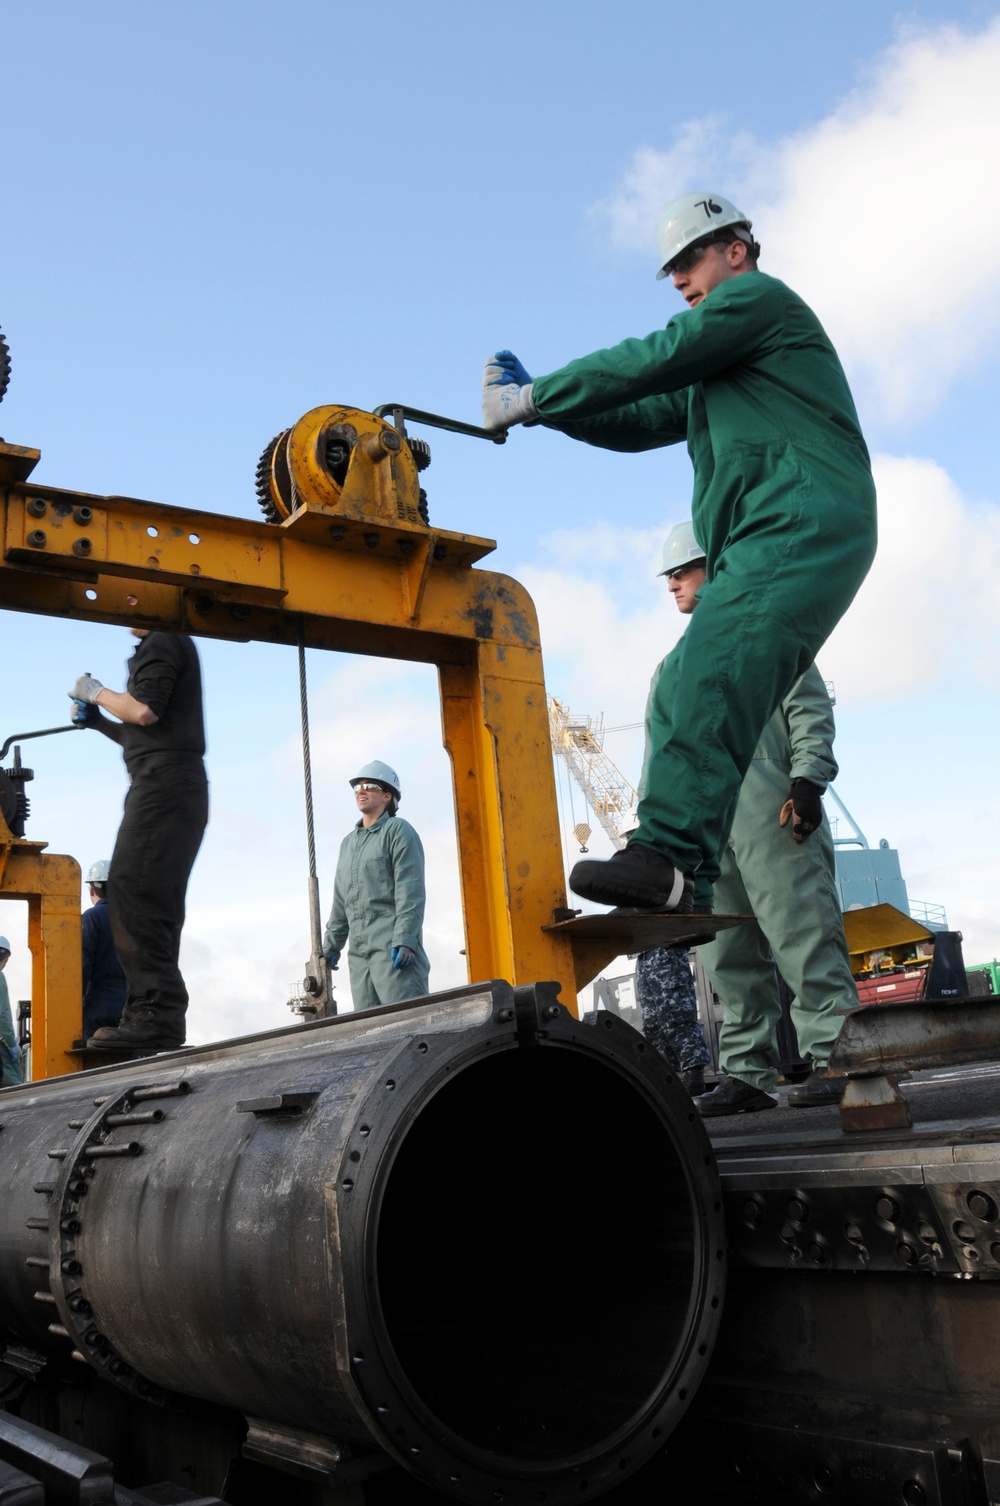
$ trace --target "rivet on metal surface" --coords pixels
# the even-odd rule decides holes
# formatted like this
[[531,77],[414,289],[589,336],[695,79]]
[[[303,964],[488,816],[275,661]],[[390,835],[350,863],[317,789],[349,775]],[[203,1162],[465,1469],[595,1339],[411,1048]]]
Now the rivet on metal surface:
[[380,540],[379,534],[375,532],[368,532],[363,535],[363,542],[367,548],[372,549],[378,547]]
[[74,509],[73,514],[73,518],[76,523],[81,526],[87,526],[92,522],[93,516],[93,511],[89,506],[81,505]]
[[786,1212],[789,1219],[801,1223],[805,1221],[808,1216],[808,1206],[804,1200],[800,1198],[794,1197],[788,1201],[786,1208]]
[[956,1236],[959,1240],[965,1243],[971,1243],[975,1241],[976,1236],[976,1232],[969,1224],[962,1220],[957,1220],[953,1225],[953,1229]]
[[990,1195],[980,1190],[973,1190],[967,1197],[967,1205],[971,1213],[978,1219],[984,1222],[996,1222],[998,1215],[997,1204]]
[[74,541],[72,548],[74,555],[85,557],[90,555],[92,551],[92,541],[86,537],[82,537]]
[[836,1488],[835,1476],[826,1464],[820,1463],[815,1467],[813,1482],[817,1491],[822,1494],[829,1494],[834,1492]]
[[889,1223],[894,1223],[898,1220],[899,1212],[899,1206],[893,1198],[887,1195],[882,1195],[876,1200],[875,1210],[880,1218]]
[[345,537],[346,529],[343,525],[332,525],[329,529],[330,538],[335,542],[341,541]]
[[47,505],[45,499],[36,497],[30,499],[27,504],[27,511],[29,515],[35,518],[40,518],[46,515]]
[[27,542],[30,547],[37,549],[44,548],[47,542],[47,536],[43,530],[37,529],[30,532],[27,536]]
[[897,1254],[899,1259],[906,1265],[912,1265],[917,1264],[920,1258],[918,1253],[915,1247],[905,1242],[901,1242],[897,1247]]

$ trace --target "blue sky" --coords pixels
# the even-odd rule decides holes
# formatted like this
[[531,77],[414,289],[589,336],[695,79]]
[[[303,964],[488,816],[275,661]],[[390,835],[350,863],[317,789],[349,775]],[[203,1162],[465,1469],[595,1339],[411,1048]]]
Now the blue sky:
[[[871,579],[819,663],[838,689],[839,792],[868,835],[899,847],[912,897],[942,902],[977,960],[999,951],[995,779],[1000,514],[994,455],[999,294],[992,255],[1000,132],[1000,8],[995,4],[770,3],[705,11],[661,3],[383,6],[374,12],[336,3],[5,3],[0,11],[5,100],[0,316],[15,362],[0,428],[7,440],[42,448],[39,481],[255,517],[254,465],[270,437],[319,402],[369,407],[394,399],[475,422],[483,357],[507,345],[538,375],[590,350],[657,327],[681,307],[668,284],[655,282],[655,213],[662,198],[705,185],[732,196],[753,216],[767,268],[808,297],[841,348],[878,466],[883,546]],[[679,631],[654,572],[663,532],[686,513],[691,471],[682,450],[630,457],[606,454],[538,430],[514,434],[504,449],[433,432],[428,489],[435,523],[499,540],[491,565],[525,581],[540,608],[549,691],[614,726],[640,719],[649,673]],[[308,947],[294,658],[269,647],[204,643],[214,817],[191,886],[183,962],[192,988],[192,1039],[277,1024]],[[396,764],[405,783],[403,810],[426,838],[431,886],[428,941],[435,987],[463,981],[448,767],[440,747],[434,672],[422,668],[310,654],[322,898],[328,904],[337,846],[353,815],[346,777],[370,756]],[[117,687],[130,644],[124,630],[4,614],[4,735],[61,721],[68,687],[83,668]],[[88,863],[111,852],[125,782],[117,751],[102,739],[76,735],[28,745],[36,776],[29,834]],[[23,913],[7,904],[0,916],[17,949],[8,970],[14,998],[26,992]],[[634,734],[611,734],[607,749],[632,778],[640,755]]]

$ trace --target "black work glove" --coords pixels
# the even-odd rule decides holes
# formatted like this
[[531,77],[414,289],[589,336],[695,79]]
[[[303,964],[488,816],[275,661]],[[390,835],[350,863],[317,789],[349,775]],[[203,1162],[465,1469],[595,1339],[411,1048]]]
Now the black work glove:
[[792,779],[790,797],[782,806],[779,817],[779,823],[782,828],[791,820],[794,840],[800,844],[823,823],[822,789],[804,778]]

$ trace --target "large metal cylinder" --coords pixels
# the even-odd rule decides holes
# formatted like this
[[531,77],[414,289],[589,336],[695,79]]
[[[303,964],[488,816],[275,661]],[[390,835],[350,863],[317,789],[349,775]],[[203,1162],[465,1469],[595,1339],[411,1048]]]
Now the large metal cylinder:
[[8,1090],[0,1094],[0,1140],[5,1188],[0,1214],[0,1322],[9,1345],[83,1359],[111,1383],[153,1400],[178,1392],[238,1410],[271,1437],[309,1435],[386,1450],[437,1489],[466,1500],[578,1500],[620,1481],[665,1441],[696,1389],[715,1339],[724,1287],[725,1239],[718,1182],[707,1139],[689,1098],[644,1039],[610,1013],[582,1025],[557,1004],[554,984],[520,990],[494,982],[398,1006]]

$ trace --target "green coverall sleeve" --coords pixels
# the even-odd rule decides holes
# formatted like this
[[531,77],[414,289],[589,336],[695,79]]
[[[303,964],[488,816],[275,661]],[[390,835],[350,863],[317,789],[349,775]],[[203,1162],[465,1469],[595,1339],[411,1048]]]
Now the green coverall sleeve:
[[342,952],[350,931],[346,907],[346,890],[350,868],[349,859],[345,851],[345,844],[341,845],[335,877],[333,901],[330,914],[323,937],[323,954],[335,951]]
[[610,448],[643,449],[683,440],[687,434],[687,388],[772,349],[784,328],[784,311],[780,294],[771,280],[750,272],[720,284],[699,305],[672,318],[665,327],[641,339],[628,339],[615,346],[579,359],[533,383],[533,397],[541,422]]
[[394,820],[391,824],[391,852],[394,886],[395,918],[390,946],[404,945],[414,951],[419,947],[424,916],[426,897],[423,848],[419,836],[409,824]]
[[836,776],[838,768],[833,752],[835,726],[831,698],[819,671],[814,663],[794,685],[782,703],[782,709],[786,720],[791,748],[791,779],[803,778],[824,789]]

